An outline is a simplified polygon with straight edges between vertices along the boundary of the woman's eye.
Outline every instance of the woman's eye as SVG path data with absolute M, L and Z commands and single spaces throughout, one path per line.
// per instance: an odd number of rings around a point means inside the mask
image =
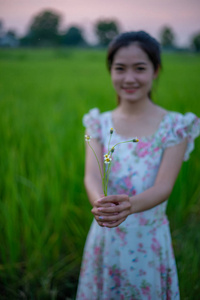
M 139 67 L 138 66 L 137 71 L 144 71 L 146 69 L 143 67 Z
M 118 67 L 114 69 L 117 71 L 121 71 L 125 70 L 121 67 Z

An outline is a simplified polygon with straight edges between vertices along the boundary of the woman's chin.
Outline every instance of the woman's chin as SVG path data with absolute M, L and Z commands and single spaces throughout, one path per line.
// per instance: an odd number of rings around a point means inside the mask
M 128 102 L 132 103 L 133 101 L 133 103 L 138 101 L 141 99 L 138 97 L 134 97 L 129 95 L 129 96 L 124 97 L 120 98 L 123 100 L 121 101 Z

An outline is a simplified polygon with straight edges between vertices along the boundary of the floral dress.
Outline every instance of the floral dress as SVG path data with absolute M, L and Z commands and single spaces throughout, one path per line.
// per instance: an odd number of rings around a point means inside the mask
M 76 300 L 115 300 L 130 299 L 135 300 L 180 299 L 176 266 L 172 245 L 168 219 L 166 215 L 167 200 L 149 210 L 128 216 L 126 220 L 117 227 L 113 228 L 100 227 L 94 218 L 89 232 L 85 246 Z M 194 138 L 200 134 L 200 120 L 192 113 L 181 114 L 174 112 L 167 112 L 163 118 L 157 130 L 152 136 L 142 137 L 138 143 L 127 143 L 118 145 L 112 157 L 112 165 L 108 187 L 108 195 L 117 194 L 125 194 L 132 196 L 141 193 L 154 185 L 164 150 L 181 142 L 187 137 L 188 143 L 184 158 L 186 161 L 194 147 Z M 83 117 L 83 122 L 88 132 L 93 138 L 97 138 L 102 145 L 104 154 L 108 152 L 109 131 L 112 126 L 112 111 L 101 113 L 96 107 Z M 114 132 L 111 142 L 111 146 L 126 139 Z

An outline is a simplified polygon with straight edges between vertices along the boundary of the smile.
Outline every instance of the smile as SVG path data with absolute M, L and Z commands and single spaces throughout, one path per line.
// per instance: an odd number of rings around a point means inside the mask
M 122 89 L 127 93 L 132 94 L 130 93 L 135 93 L 138 89 L 138 87 L 123 87 Z

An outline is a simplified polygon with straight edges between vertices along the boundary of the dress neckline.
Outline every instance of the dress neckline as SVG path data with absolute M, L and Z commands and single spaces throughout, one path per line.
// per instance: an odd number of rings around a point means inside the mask
M 158 134 L 164 123 L 166 118 L 170 113 L 168 110 L 163 116 L 157 128 L 153 134 L 145 136 L 138 136 L 136 137 L 140 140 L 150 140 L 156 136 Z M 136 138 L 132 136 L 131 137 L 129 136 L 125 136 L 118 133 L 115 129 L 113 121 L 113 111 L 108 111 L 109 115 L 110 127 L 112 127 L 115 131 L 115 136 L 117 136 L 121 138 L 122 139 L 127 139 Z

